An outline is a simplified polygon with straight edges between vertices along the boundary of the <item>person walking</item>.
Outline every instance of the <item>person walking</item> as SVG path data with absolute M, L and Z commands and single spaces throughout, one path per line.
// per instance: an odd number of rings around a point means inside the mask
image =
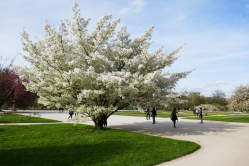
M 72 110 L 69 110 L 69 115 L 68 119 L 71 118 L 71 120 L 74 113 Z
M 175 125 L 176 121 L 177 119 L 178 121 L 177 114 L 176 116 L 177 112 L 176 108 L 173 108 L 173 110 L 171 114 L 171 120 L 173 121 L 174 127 L 175 129 L 176 127 Z
M 199 124 L 203 124 L 203 118 L 202 120 L 203 117 L 202 112 L 202 108 L 200 108 L 199 115 L 199 116 L 201 119 L 201 123 Z
M 193 112 L 194 114 L 195 117 L 196 111 L 195 107 Z
M 146 120 L 148 120 L 148 116 L 150 121 L 150 110 L 149 105 L 146 110 Z
M 205 110 L 206 117 L 207 115 L 207 109 L 203 109 Z
M 152 107 L 152 110 L 151 110 L 153 122 L 152 124 L 155 124 L 155 116 L 157 115 L 156 111 L 154 107 Z

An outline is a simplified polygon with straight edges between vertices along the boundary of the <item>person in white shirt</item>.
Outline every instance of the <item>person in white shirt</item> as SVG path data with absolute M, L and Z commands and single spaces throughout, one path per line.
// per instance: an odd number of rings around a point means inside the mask
M 196 114 L 198 118 L 198 109 L 196 109 Z

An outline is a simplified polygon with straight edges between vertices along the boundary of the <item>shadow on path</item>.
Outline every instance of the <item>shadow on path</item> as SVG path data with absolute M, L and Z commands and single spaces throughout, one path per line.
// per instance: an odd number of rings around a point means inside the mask
M 212 134 L 223 132 L 235 132 L 239 128 L 248 127 L 249 125 L 240 123 L 238 124 L 226 122 L 220 122 L 204 121 L 204 124 L 200 124 L 200 122 L 199 121 L 187 120 L 180 120 L 176 122 L 176 128 L 173 128 L 173 124 L 172 121 L 163 119 L 164 118 L 159 118 L 161 119 L 157 119 L 156 124 L 151 124 L 151 121 L 140 122 L 136 122 L 119 125 L 110 125 L 111 128 L 119 129 L 134 132 L 160 136 L 166 137 L 169 136 L 181 136 L 185 134 L 186 133 L 189 135 L 207 135 L 211 133 Z

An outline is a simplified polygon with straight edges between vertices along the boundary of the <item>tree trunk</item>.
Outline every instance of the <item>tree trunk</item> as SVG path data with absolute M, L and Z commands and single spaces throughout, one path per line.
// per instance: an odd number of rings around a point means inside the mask
M 102 128 L 103 130 L 104 119 L 105 117 L 103 113 L 102 115 L 96 118 L 92 119 L 95 124 L 95 129 L 101 130 Z
M 16 111 L 16 105 L 15 100 L 13 100 L 12 111 Z
M 3 106 L 3 110 L 8 110 L 8 101 L 4 102 Z

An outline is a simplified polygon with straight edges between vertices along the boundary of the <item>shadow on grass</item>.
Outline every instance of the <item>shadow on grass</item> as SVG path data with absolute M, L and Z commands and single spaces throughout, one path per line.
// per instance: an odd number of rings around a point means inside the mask
M 36 148 L 36 147 L 20 149 L 5 150 L 1 150 L 0 155 L 0 159 L 1 163 L 0 165 L 11 166 L 16 166 L 18 163 L 18 166 L 42 166 L 46 165 L 50 166 L 63 165 L 102 165 L 102 163 L 108 163 L 108 161 L 112 159 L 112 156 L 121 155 L 131 148 L 124 142 L 117 142 L 110 142 L 98 143 L 94 144 L 80 145 L 74 144 L 66 146 L 57 146 L 42 148 Z M 112 147 L 118 147 L 123 147 L 118 149 Z M 104 148 L 106 151 L 101 150 Z M 15 158 L 12 157 L 15 156 Z

